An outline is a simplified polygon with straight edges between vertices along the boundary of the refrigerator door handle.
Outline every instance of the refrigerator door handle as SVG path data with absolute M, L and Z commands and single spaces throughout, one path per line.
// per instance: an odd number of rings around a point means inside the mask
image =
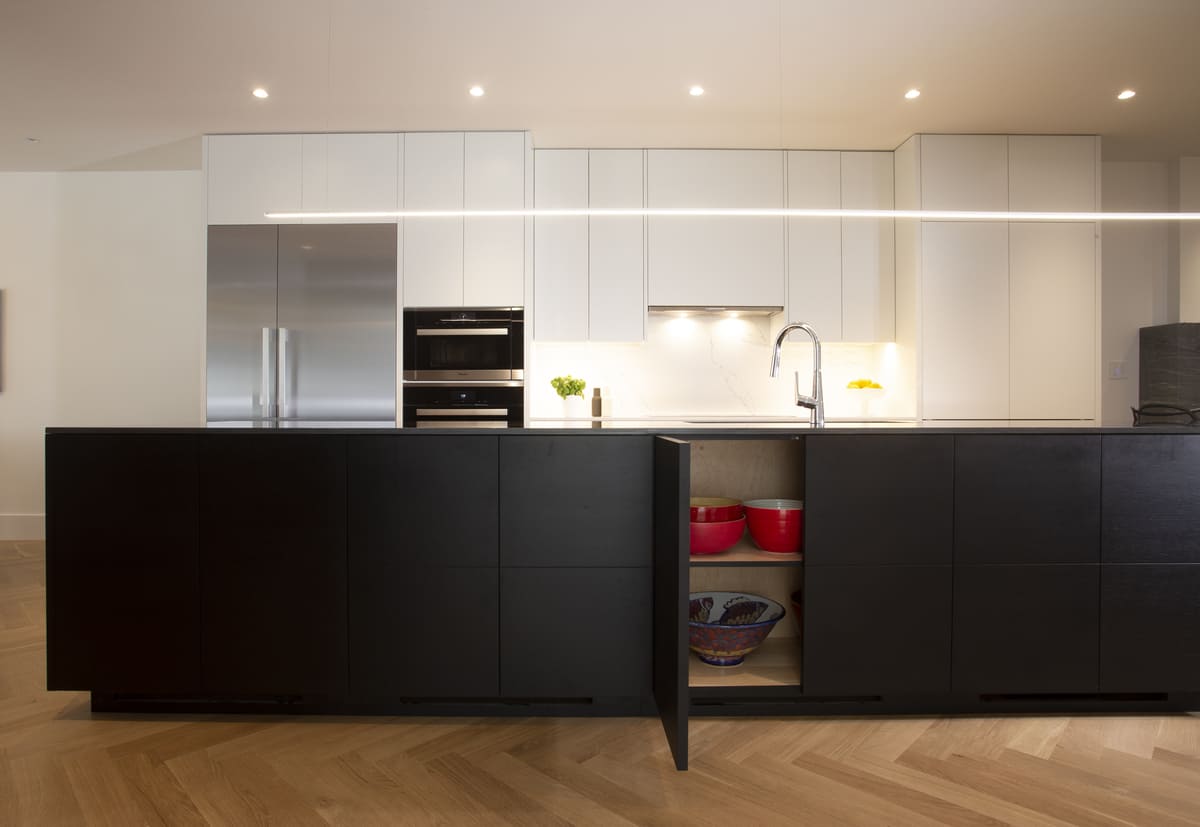
M 261 374 L 260 401 L 261 417 L 268 419 L 276 416 L 276 376 L 275 372 L 276 362 L 276 332 L 274 328 L 263 326 L 262 331 L 261 358 Z
M 287 361 L 288 357 L 289 329 L 281 327 L 277 329 L 277 416 L 281 418 L 287 418 L 290 414 L 289 406 L 288 369 Z

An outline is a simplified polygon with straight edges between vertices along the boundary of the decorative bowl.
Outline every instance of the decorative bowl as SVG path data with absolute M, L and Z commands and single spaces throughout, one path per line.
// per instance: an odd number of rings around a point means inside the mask
M 690 527 L 690 552 L 697 555 L 721 553 L 738 542 L 744 532 L 746 521 L 744 516 L 737 519 L 721 522 L 691 522 Z
M 768 598 L 748 593 L 715 591 L 691 593 L 689 597 L 689 648 L 697 653 L 702 662 L 716 666 L 735 666 L 742 663 L 746 655 L 754 651 L 767 636 L 775 625 L 786 613 L 782 605 Z
M 690 501 L 690 522 L 723 522 L 735 520 L 744 516 L 742 501 L 736 499 L 720 497 L 692 497 Z
M 776 553 L 798 553 L 801 549 L 803 518 L 803 501 L 783 499 L 762 499 L 748 501 L 744 504 L 750 535 L 757 546 L 764 551 Z

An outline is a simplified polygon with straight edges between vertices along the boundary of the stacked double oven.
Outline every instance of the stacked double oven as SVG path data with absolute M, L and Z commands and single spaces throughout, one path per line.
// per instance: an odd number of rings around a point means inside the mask
M 497 428 L 522 427 L 524 415 L 524 314 L 522 308 L 405 309 L 403 316 L 404 343 L 403 358 L 403 426 L 419 428 Z

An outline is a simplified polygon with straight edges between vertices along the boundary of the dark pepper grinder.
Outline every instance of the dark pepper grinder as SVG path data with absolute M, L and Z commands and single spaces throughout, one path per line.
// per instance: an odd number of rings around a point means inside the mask
M 602 427 L 602 423 L 598 418 L 602 416 L 602 400 L 600 387 L 595 387 L 591 404 L 591 415 L 593 419 L 591 426 L 594 430 Z

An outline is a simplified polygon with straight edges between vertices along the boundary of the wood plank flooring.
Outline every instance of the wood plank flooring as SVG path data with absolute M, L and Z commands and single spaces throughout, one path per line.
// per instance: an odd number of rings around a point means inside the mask
M 1200 717 L 757 720 L 703 719 L 692 723 L 692 771 L 674 772 L 657 719 L 437 719 L 91 715 L 86 694 L 45 692 L 43 543 L 0 541 L 0 825 L 375 825 L 474 824 L 685 825 L 1200 825 Z

